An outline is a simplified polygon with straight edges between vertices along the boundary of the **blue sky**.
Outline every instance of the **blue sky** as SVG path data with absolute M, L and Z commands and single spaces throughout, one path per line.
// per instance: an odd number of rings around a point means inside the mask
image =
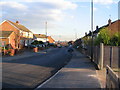
M 45 34 L 45 23 L 47 20 L 48 24 L 48 35 L 52 36 L 55 40 L 74 40 L 83 36 L 84 36 L 85 32 L 89 32 L 90 28 L 91 30 L 90 17 L 91 17 L 90 14 L 91 9 L 90 8 L 90 1 L 92 0 L 8 0 L 3 0 L 0 2 L 0 6 L 2 6 L 2 10 L 0 12 L 1 13 L 0 18 L 2 18 L 1 22 L 6 19 L 14 22 L 18 20 L 19 22 L 28 28 L 34 33 L 38 33 Z M 118 4 L 119 0 L 94 0 L 94 30 L 97 24 L 99 27 L 107 24 L 108 23 L 108 19 L 111 18 L 112 21 L 114 21 L 118 19 Z

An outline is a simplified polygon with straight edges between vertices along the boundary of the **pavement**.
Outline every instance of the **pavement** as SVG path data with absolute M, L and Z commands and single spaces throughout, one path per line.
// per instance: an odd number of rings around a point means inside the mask
M 56 74 L 45 82 L 37 87 L 36 90 L 39 90 L 47 88 L 101 88 L 101 84 L 100 80 L 99 80 L 97 75 L 96 70 L 93 63 L 91 62 L 89 58 L 82 54 L 77 51 L 74 51 L 73 54 L 73 56 L 70 62 L 60 70 L 59 70 L 57 74 Z
M 106 68 L 101 69 L 103 70 L 96 70 L 97 76 L 101 84 L 101 88 L 106 88 Z

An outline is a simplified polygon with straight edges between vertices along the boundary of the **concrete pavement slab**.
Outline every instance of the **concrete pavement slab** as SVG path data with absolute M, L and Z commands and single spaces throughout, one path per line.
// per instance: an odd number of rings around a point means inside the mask
M 63 68 L 51 79 L 46 82 L 42 85 L 38 86 L 37 89 L 44 88 L 101 88 L 100 82 L 99 81 L 97 77 L 95 68 L 91 61 L 84 55 L 76 51 L 73 54 L 72 60 Z

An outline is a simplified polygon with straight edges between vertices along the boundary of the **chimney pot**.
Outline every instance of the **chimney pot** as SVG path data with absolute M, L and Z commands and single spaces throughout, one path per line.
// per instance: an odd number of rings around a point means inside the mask
M 19 24 L 19 21 L 16 21 L 17 24 Z
M 100 29 L 99 28 L 99 26 L 96 26 L 96 30 Z
M 111 23 L 111 19 L 108 20 L 108 24 L 110 27 Z

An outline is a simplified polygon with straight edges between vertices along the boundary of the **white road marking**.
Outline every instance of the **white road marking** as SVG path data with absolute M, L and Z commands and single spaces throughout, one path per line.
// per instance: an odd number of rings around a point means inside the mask
M 51 77 L 40 85 L 35 89 L 33 90 L 36 90 L 40 88 L 48 82 L 53 78 L 59 73 L 61 69 L 58 71 L 56 72 L 58 73 L 56 73 Z

